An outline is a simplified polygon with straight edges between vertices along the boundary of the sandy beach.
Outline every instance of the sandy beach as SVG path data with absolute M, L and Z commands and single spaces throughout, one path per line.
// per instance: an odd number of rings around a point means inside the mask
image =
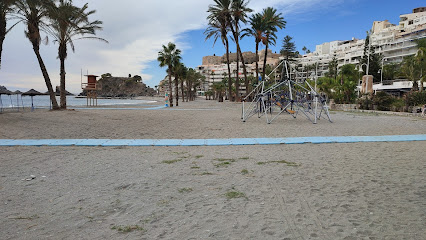
M 423 239 L 426 234 L 426 142 L 403 142 L 234 146 L 168 147 L 0 147 L 0 239 L 410 239 Z M 155 110 L 148 109 L 164 103 L 158 101 L 136 109 L 79 109 L 56 112 L 40 109 L 33 112 L 7 112 L 0 114 L 0 139 L 68 139 L 73 138 L 146 139 L 166 139 L 337 136 L 364 136 L 426 134 L 426 118 L 358 113 L 331 112 L 333 123 L 321 120 L 316 126 L 301 115 L 294 119 L 288 115 L 279 116 L 272 124 L 267 124 L 265 118 L 252 117 L 245 123 L 241 122 L 241 103 L 222 103 L 198 99 L 194 102 L 179 103 L 179 107 Z

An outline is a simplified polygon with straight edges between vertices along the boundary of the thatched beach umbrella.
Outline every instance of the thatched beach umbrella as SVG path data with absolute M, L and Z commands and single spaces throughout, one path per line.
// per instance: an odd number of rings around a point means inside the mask
M 22 97 L 22 93 L 24 93 L 18 90 L 17 90 L 14 92 L 12 93 L 15 94 L 17 97 L 17 109 L 19 112 L 19 95 L 21 95 L 21 98 L 22 108 L 24 108 Z
M 3 105 L 1 95 L 9 95 L 9 96 L 13 93 L 5 88 L 0 88 L 0 112 L 4 111 L 3 110 Z M 12 100 L 11 101 L 12 103 Z
M 35 110 L 34 109 L 33 101 L 33 97 L 37 95 L 46 95 L 46 94 L 39 92 L 33 89 L 30 89 L 29 91 L 22 93 L 22 96 L 31 96 L 32 105 L 31 107 L 31 111 Z

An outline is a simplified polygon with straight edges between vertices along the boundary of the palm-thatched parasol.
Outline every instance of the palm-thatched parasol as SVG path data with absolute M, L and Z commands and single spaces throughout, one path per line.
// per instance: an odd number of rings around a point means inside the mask
M 1 89 L 0 87 L 0 112 L 4 111 L 3 110 L 3 105 L 1 95 L 9 95 L 9 97 L 12 93 L 11 91 L 7 90 L 8 89 L 2 87 Z
M 47 95 L 45 94 L 40 92 L 33 89 L 30 89 L 29 91 L 22 93 L 22 95 L 26 96 L 30 96 L 43 95 Z
M 37 95 L 47 95 L 45 94 L 40 92 L 33 89 L 30 89 L 29 91 L 22 93 L 22 96 L 31 96 L 32 105 L 31 107 L 31 111 L 35 110 L 34 109 L 33 101 L 33 97 Z
M 17 109 L 19 112 L 19 95 L 21 95 L 21 101 L 23 110 L 24 108 L 22 97 L 22 93 L 24 93 L 18 90 L 14 91 L 13 94 L 15 94 L 17 97 Z
M 12 92 L 6 89 L 0 89 L 0 95 L 11 95 L 12 93 Z

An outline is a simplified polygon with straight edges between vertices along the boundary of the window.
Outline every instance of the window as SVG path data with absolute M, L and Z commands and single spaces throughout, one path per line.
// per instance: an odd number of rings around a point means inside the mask
M 413 24 L 413 20 L 410 20 L 408 24 L 408 25 L 412 25 Z

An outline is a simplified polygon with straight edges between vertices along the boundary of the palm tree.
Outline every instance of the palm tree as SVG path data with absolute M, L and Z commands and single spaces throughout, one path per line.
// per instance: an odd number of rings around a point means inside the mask
M 223 93 L 225 92 L 226 86 L 224 82 L 216 82 L 212 84 L 212 89 L 215 93 L 215 99 L 219 100 L 217 101 L 219 102 L 223 102 Z
M 267 7 L 269 8 L 264 9 L 262 13 L 263 19 L 265 22 L 265 36 L 263 43 L 266 46 L 263 67 L 263 72 L 262 79 L 265 79 L 266 69 L 266 65 L 267 53 L 269 44 L 273 44 L 274 45 L 276 41 L 276 36 L 277 28 L 283 29 L 285 27 L 286 23 L 281 15 L 281 13 L 277 14 L 277 10 L 271 7 Z
M 240 55 L 243 65 L 243 70 L 246 84 L 248 82 L 247 75 L 244 58 L 239 44 L 239 39 L 240 35 L 239 26 L 240 22 L 246 23 L 247 13 L 252 12 L 252 9 L 248 8 L 248 1 L 244 0 L 233 0 L 231 5 L 231 9 L 229 21 L 231 23 L 231 30 L 233 34 L 233 38 L 236 44 L 237 52 L 237 72 L 236 77 L 237 75 L 236 82 L 236 101 L 238 102 L 240 101 L 239 90 L 239 57 Z
M 404 57 L 401 67 L 401 71 L 402 75 L 410 81 L 412 81 L 413 85 L 412 89 L 413 91 L 417 91 L 419 86 L 417 81 L 420 77 L 421 73 L 421 71 L 416 61 L 415 55 L 412 55 Z
M 17 18 L 24 22 L 28 28 L 25 32 L 26 36 L 32 44 L 34 53 L 35 53 L 41 69 L 50 97 L 52 104 L 52 108 L 55 110 L 59 109 L 59 107 L 55 97 L 55 93 L 53 90 L 50 78 L 44 63 L 40 54 L 40 44 L 42 40 L 40 33 L 40 29 L 45 30 L 48 26 L 45 21 L 48 19 L 49 13 L 55 6 L 53 0 L 18 0 L 15 4 L 17 10 L 16 14 Z
M 182 102 L 185 102 L 185 94 L 184 83 L 187 76 L 188 68 L 183 64 L 181 64 L 179 70 L 180 80 L 182 96 Z
M 195 99 L 195 89 L 200 86 L 201 83 L 205 81 L 205 76 L 197 72 L 192 68 L 189 68 L 187 71 L 186 75 L 187 95 L 187 100 L 192 101 Z
M 259 58 L 258 50 L 259 48 L 259 44 L 264 40 L 265 36 L 265 26 L 262 15 L 258 13 L 256 13 L 249 18 L 250 28 L 243 29 L 244 35 L 243 33 L 242 38 L 246 36 L 250 36 L 254 37 L 255 41 L 255 50 L 256 58 L 255 56 L 256 62 L 256 80 L 260 79 L 259 78 L 259 68 L 258 64 Z
M 161 63 L 158 66 L 163 67 L 167 66 L 168 68 L 167 73 L 168 71 L 169 83 L 169 89 L 170 107 L 173 107 L 172 83 L 171 77 L 172 77 L 173 64 L 180 60 L 181 58 L 180 53 L 181 55 L 181 50 L 177 49 L 175 44 L 170 42 L 169 42 L 167 46 L 163 45 L 162 46 L 163 50 L 159 52 L 158 51 L 158 56 L 157 60 Z
M 214 41 L 213 46 L 219 37 L 220 37 L 226 49 L 226 53 L 228 73 L 228 77 L 231 78 L 231 74 L 229 56 L 229 41 L 227 36 L 230 29 L 230 24 L 229 19 L 231 0 L 223 0 L 219 1 L 215 1 L 217 5 L 210 5 L 208 11 L 211 14 L 207 18 L 209 22 L 209 26 L 204 33 L 207 39 L 214 37 Z M 229 84 L 228 87 L 229 95 L 232 90 L 232 85 Z
M 416 41 L 418 47 L 418 51 L 415 55 L 416 66 L 417 64 L 420 70 L 420 86 L 419 91 L 423 91 L 423 85 L 426 79 L 426 39 L 422 39 Z
M 66 109 L 66 101 L 65 78 L 66 73 L 65 70 L 65 60 L 67 57 L 67 45 L 69 45 L 74 53 L 75 50 L 73 41 L 77 36 L 77 39 L 95 39 L 107 42 L 105 39 L 94 37 L 85 37 L 85 35 L 96 35 L 96 31 L 102 29 L 101 25 L 102 21 L 95 21 L 91 22 L 88 20 L 89 16 L 97 12 L 93 10 L 86 13 L 89 4 L 86 4 L 81 8 L 74 6 L 71 0 L 60 0 L 59 6 L 50 12 L 50 17 L 52 21 L 48 31 L 54 39 L 54 41 L 59 43 L 58 53 L 58 57 L 60 60 L 60 106 L 62 109 Z
M 7 28 L 7 16 L 14 11 L 14 10 L 13 6 L 16 1 L 17 0 L 2 0 L 0 3 L 0 69 L 1 67 L 1 59 L 3 43 L 6 35 L 18 22 L 13 25 L 9 28 Z
M 185 76 L 185 69 L 186 71 L 184 64 L 177 60 L 177 62 L 173 63 L 173 67 L 172 72 L 174 76 L 175 85 L 176 101 L 176 106 L 178 106 L 179 98 L 179 79 L 181 83 L 182 98 L 184 97 L 183 80 L 183 79 Z M 184 101 L 184 100 L 185 99 L 181 100 Z

